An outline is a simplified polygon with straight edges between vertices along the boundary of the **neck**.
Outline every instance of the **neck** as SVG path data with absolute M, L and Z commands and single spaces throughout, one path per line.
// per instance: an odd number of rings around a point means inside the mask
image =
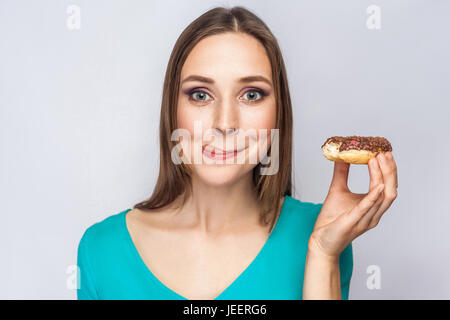
M 219 186 L 205 184 L 201 180 L 194 176 L 192 178 L 192 183 L 193 191 L 186 203 L 180 211 L 189 224 L 200 231 L 205 234 L 216 234 L 222 231 L 239 225 L 247 222 L 258 221 L 260 212 L 260 207 L 253 184 L 251 172 L 241 179 L 230 184 Z

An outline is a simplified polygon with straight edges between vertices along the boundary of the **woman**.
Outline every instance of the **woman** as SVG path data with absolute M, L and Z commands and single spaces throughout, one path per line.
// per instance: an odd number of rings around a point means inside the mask
M 93 225 L 85 231 L 78 248 L 78 264 L 80 268 L 78 299 L 347 299 L 353 264 L 351 241 L 375 226 L 396 197 L 397 180 L 396 166 L 391 153 L 369 161 L 370 185 L 368 194 L 353 194 L 347 187 L 349 164 L 335 163 L 334 174 L 328 194 L 323 204 L 303 202 L 291 196 L 292 112 L 286 72 L 280 49 L 274 36 L 259 18 L 243 7 L 215 8 L 205 13 L 189 25 L 179 37 L 171 54 L 165 77 L 160 120 L 160 170 L 155 189 L 149 199 Z M 276 163 L 272 171 L 264 171 L 270 154 L 271 161 Z M 250 161 L 255 154 L 262 155 L 257 162 Z M 242 140 L 252 130 L 259 133 Z M 201 162 L 194 156 L 200 147 Z M 277 133 L 265 139 L 263 132 Z M 239 158 L 244 162 L 224 163 Z M 197 129 L 210 134 L 197 135 Z M 183 131 L 182 137 L 173 133 Z

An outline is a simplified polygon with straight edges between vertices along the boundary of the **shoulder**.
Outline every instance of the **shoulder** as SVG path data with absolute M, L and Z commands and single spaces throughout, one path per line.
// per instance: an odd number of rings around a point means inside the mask
M 115 244 L 122 233 L 124 215 L 130 209 L 126 209 L 118 213 L 113 214 L 93 224 L 86 229 L 83 234 L 80 240 L 79 244 L 79 248 L 83 248 L 90 251 L 100 251 Z
M 323 203 L 318 203 L 302 201 L 291 196 L 286 195 L 285 198 L 286 206 L 286 210 L 289 214 L 288 215 L 295 219 L 300 219 L 308 221 L 313 221 L 315 222 L 321 210 Z
M 305 202 L 288 195 L 285 195 L 285 199 L 283 203 L 281 214 L 279 219 L 280 221 L 278 228 L 282 230 L 279 234 L 283 234 L 283 238 L 289 239 L 295 243 L 307 243 L 307 240 L 312 232 L 316 221 L 322 207 L 322 203 Z

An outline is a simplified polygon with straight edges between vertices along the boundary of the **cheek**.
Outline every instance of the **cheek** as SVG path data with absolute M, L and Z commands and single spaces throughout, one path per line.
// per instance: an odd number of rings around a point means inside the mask
M 243 128 L 248 129 L 255 129 L 258 133 L 258 130 L 263 129 L 267 129 L 270 133 L 270 129 L 275 128 L 276 124 L 276 107 L 274 101 L 273 103 L 269 103 L 263 107 L 259 108 L 253 108 L 255 109 L 250 108 L 246 109 L 244 113 L 242 113 L 241 118 L 241 124 Z
M 204 136 L 210 122 L 211 117 L 209 113 L 196 107 L 191 106 L 186 104 L 180 103 L 177 110 L 177 120 L 178 128 L 186 130 L 189 134 L 190 138 L 189 144 L 183 140 L 181 141 L 183 149 L 185 150 L 185 157 L 189 158 L 192 163 L 193 160 L 193 155 L 195 151 L 195 146 L 199 146 L 203 145 Z M 195 132 L 196 128 L 199 135 L 195 136 Z
M 194 126 L 194 121 L 193 121 L 195 116 L 184 104 L 180 103 L 179 102 L 177 109 L 177 122 L 178 128 L 182 128 L 191 131 L 189 132 L 193 132 Z
M 197 108 L 190 106 L 183 105 L 179 105 L 177 113 L 177 120 L 178 128 L 182 128 L 188 130 L 193 137 L 195 125 L 195 122 L 198 121 L 200 126 L 203 128 L 209 123 L 210 116 L 205 112 Z
M 257 135 L 256 140 L 252 139 L 253 145 L 258 147 L 251 147 L 253 153 L 257 152 L 259 161 L 261 153 L 265 154 L 269 148 L 271 144 L 272 135 L 271 129 L 275 129 L 276 125 L 276 106 L 274 101 L 264 105 L 263 107 L 259 108 L 258 107 L 245 109 L 245 112 L 241 114 L 241 124 L 243 128 L 247 130 L 250 129 L 255 130 Z M 265 133 L 265 136 L 261 136 L 261 133 Z
M 251 123 L 252 127 L 256 129 L 256 130 L 261 129 L 265 129 L 269 130 L 275 128 L 276 122 L 275 124 L 276 116 L 275 112 L 269 111 L 270 112 L 266 112 L 258 113 L 254 114 L 248 122 Z

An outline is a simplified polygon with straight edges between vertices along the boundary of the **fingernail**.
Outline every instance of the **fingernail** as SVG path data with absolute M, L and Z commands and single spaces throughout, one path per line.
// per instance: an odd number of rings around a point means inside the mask
M 378 194 L 381 193 L 384 188 L 384 184 L 383 184 L 381 185 L 380 185 L 377 191 Z

